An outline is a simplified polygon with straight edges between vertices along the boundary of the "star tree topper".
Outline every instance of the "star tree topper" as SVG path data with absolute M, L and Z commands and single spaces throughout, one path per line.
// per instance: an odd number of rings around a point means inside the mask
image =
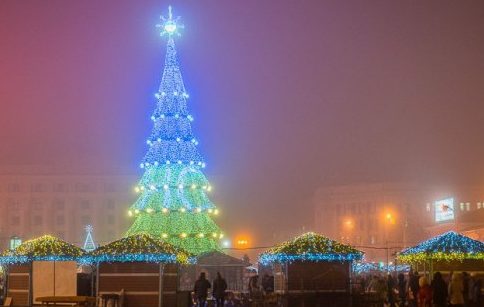
M 164 36 L 166 35 L 170 38 L 175 35 L 179 36 L 181 35 L 179 31 L 179 29 L 183 29 L 184 25 L 180 22 L 180 16 L 173 18 L 172 9 L 171 5 L 169 7 L 168 18 L 163 17 L 165 16 L 160 16 L 161 22 L 161 24 L 157 24 L 156 26 L 157 28 L 161 28 L 160 31 L 160 36 Z

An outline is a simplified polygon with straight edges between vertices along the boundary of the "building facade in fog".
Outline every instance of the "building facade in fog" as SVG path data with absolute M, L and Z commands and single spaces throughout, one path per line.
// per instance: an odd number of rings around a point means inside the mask
M 390 262 L 395 258 L 394 254 L 401 249 L 415 244 L 432 236 L 451 230 L 462 232 L 478 240 L 484 240 L 484 187 L 463 187 L 455 188 L 429 187 L 416 184 L 393 184 L 382 183 L 323 187 L 318 189 L 313 198 L 315 209 L 315 230 L 337 240 L 354 245 L 365 251 L 367 259 L 371 261 L 386 261 L 387 253 Z
M 85 226 L 89 224 L 94 227 L 94 238 L 97 243 L 108 242 L 120 237 L 127 228 L 130 222 L 126 214 L 127 209 L 134 199 L 133 186 L 137 181 L 137 175 L 125 174 L 103 174 L 86 171 L 61 171 L 53 167 L 29 167 L 0 168 L 0 245 L 1 249 L 8 247 L 10 240 L 15 237 L 25 240 L 45 234 L 51 234 L 78 245 L 82 245 L 85 235 Z

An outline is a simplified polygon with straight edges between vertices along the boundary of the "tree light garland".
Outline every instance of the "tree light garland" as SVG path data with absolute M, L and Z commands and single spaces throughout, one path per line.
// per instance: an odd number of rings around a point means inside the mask
M 452 231 L 451 231 L 435 237 L 434 237 L 415 246 L 406 249 L 399 253 L 398 258 L 401 261 L 407 263 L 418 263 L 431 260 L 444 261 L 463 261 L 467 259 L 471 259 L 484 260 L 484 243 L 477 241 L 465 236 Z
M 289 263 L 299 261 L 319 262 L 324 261 L 352 261 L 359 260 L 363 257 L 363 252 L 359 251 L 348 245 L 342 244 L 336 241 L 330 239 L 324 236 L 309 232 L 298 237 L 291 241 L 288 241 L 269 249 L 260 255 L 259 260 L 264 265 L 271 263 Z
M 38 238 L 26 241 L 13 250 L 6 250 L 0 257 L 0 264 L 7 264 L 26 263 L 34 261 L 76 261 L 84 255 L 84 251 L 80 248 L 50 235 L 45 235 Z
M 174 36 L 179 35 L 179 30 L 182 26 L 179 18 L 174 18 L 170 6 L 168 18 L 161 17 L 162 23 L 158 25 L 161 35 L 168 37 L 167 47 L 163 74 L 159 89 L 155 96 L 157 103 L 151 118 L 153 125 L 153 130 L 147 141 L 148 150 L 140 165 L 145 171 L 135 190 L 140 195 L 127 213 L 135 219 L 125 236 L 143 233 L 147 233 L 156 238 L 160 238 L 193 254 L 197 254 L 220 249 L 219 241 L 223 236 L 219 228 L 211 219 L 210 215 L 217 215 L 218 211 L 207 195 L 212 188 L 202 172 L 205 163 L 197 148 L 198 142 L 193 134 L 191 125 L 193 117 L 188 110 L 187 101 L 189 97 L 185 88 L 175 47 Z

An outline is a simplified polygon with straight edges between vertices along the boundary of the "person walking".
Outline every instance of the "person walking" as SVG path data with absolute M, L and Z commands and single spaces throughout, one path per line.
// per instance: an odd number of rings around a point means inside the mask
M 464 306 L 464 299 L 463 292 L 464 288 L 463 284 L 462 275 L 461 273 L 454 273 L 451 278 L 451 280 L 448 287 L 448 291 L 449 301 L 452 306 Z
M 387 301 L 390 307 L 395 307 L 395 297 L 394 293 L 395 287 L 395 282 L 393 276 L 390 274 L 388 274 L 387 277 Z
M 405 304 L 407 296 L 407 289 L 406 284 L 405 277 L 403 273 L 399 273 L 397 279 L 398 277 L 398 282 L 397 286 L 399 302 L 399 306 L 405 306 Z
M 474 306 L 478 307 L 481 306 L 481 293 L 482 283 L 481 279 L 479 279 L 476 273 L 472 272 L 470 276 L 469 297 L 470 306 Z
M 447 305 L 448 290 L 446 282 L 444 281 L 440 272 L 435 272 L 431 283 L 432 293 L 432 297 L 433 303 L 435 307 L 446 307 Z
M 465 272 L 462 272 L 463 289 L 464 305 L 465 306 L 469 306 L 469 291 L 470 277 L 469 273 Z
M 432 290 L 428 282 L 428 281 L 427 277 L 423 276 L 419 278 L 419 282 L 418 304 L 419 307 L 432 307 Z
M 216 306 L 219 307 L 223 307 L 224 305 L 225 298 L 227 286 L 227 284 L 224 278 L 223 279 L 221 275 L 218 271 L 216 279 L 213 282 L 213 293 L 212 291 L 213 296 L 216 300 Z
M 200 275 L 199 279 L 197 279 L 194 286 L 194 290 L 197 302 L 197 306 L 200 307 L 205 307 L 207 299 L 208 293 L 208 289 L 212 287 L 211 286 L 210 282 L 206 279 L 206 275 L 203 271 Z
M 416 307 L 417 305 L 418 296 L 419 288 L 419 279 L 418 272 L 416 271 L 414 272 L 410 271 L 409 276 L 408 285 L 409 293 L 409 297 L 408 302 L 410 307 Z
M 269 276 L 266 272 L 262 278 L 262 282 L 261 283 L 264 294 L 272 293 L 274 290 L 274 283 L 273 276 Z

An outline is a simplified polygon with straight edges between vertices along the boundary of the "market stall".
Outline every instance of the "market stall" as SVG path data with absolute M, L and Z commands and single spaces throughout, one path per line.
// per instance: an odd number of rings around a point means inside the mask
M 434 272 L 439 271 L 444 274 L 448 274 L 453 271 L 460 271 L 475 272 L 480 274 L 484 274 L 484 243 L 470 238 L 452 231 L 450 231 L 420 243 L 418 245 L 405 249 L 398 254 L 397 258 L 400 262 L 411 264 L 414 269 L 423 272 L 428 273 L 431 277 Z
M 196 258 L 196 263 L 183 268 L 180 273 L 180 288 L 183 290 L 192 290 L 195 281 L 202 271 L 206 274 L 207 279 L 211 282 L 216 278 L 216 273 L 219 272 L 223 276 L 227 283 L 227 290 L 238 292 L 242 292 L 247 290 L 247 281 L 244 279 L 246 270 L 251 264 L 243 260 L 228 255 L 218 251 L 212 251 L 214 252 L 204 253 Z
M 46 235 L 25 242 L 13 250 L 9 250 L 3 253 L 0 257 L 0 263 L 6 267 L 6 297 L 10 297 L 12 301 L 12 306 L 21 306 L 30 305 L 37 300 L 36 298 L 48 296 L 77 296 L 77 262 L 84 253 L 81 249 L 75 246 L 50 235 Z
M 123 300 L 123 307 L 148 306 L 176 306 L 177 299 L 178 269 L 178 264 L 188 262 L 188 255 L 182 251 L 165 242 L 153 238 L 146 234 L 138 234 L 121 239 L 99 247 L 89 255 L 86 261 L 97 264 L 97 293 L 99 297 L 119 296 L 118 300 Z
M 260 264 L 266 268 L 270 268 L 274 277 L 274 289 L 276 293 L 285 297 L 286 304 L 295 305 L 302 303 L 310 304 L 315 303 L 325 303 L 325 299 L 330 297 L 335 298 L 334 294 L 348 294 L 350 290 L 351 262 L 362 259 L 363 253 L 350 246 L 338 242 L 314 233 L 306 233 L 290 241 L 274 246 L 260 255 Z

